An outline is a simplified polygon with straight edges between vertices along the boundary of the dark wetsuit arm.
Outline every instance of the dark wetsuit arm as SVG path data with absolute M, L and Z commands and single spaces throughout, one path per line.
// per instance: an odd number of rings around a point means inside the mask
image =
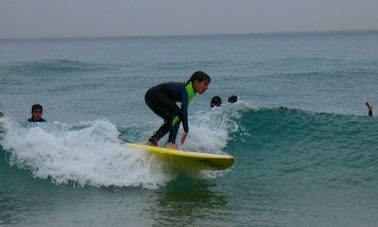
M 185 132 L 188 132 L 189 128 L 188 130 L 188 95 L 184 86 L 181 90 L 182 95 L 181 96 L 182 98 L 181 103 L 182 118 L 183 128 Z

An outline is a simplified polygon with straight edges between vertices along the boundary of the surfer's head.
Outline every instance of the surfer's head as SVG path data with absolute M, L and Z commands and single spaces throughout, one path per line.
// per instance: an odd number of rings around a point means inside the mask
M 191 82 L 193 86 L 195 93 L 203 94 L 207 89 L 209 84 L 211 81 L 211 79 L 209 75 L 201 71 L 198 71 L 194 73 L 193 74 L 188 82 Z
M 233 95 L 229 97 L 228 100 L 229 103 L 234 103 L 238 101 L 238 96 Z
M 222 101 L 220 97 L 218 96 L 214 96 L 211 101 L 210 106 L 211 104 L 211 108 L 216 107 L 222 106 L 221 105 Z
M 41 119 L 42 117 L 43 111 L 43 107 L 39 104 L 34 104 L 32 107 L 31 111 L 32 117 L 33 120 L 37 120 L 37 121 Z

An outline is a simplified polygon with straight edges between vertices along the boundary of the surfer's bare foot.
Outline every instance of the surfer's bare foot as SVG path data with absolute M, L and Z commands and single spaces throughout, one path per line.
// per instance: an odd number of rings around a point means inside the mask
M 148 139 L 145 143 L 145 145 L 152 146 L 158 146 L 158 141 L 157 141 L 151 137 L 151 138 Z
M 167 142 L 166 148 L 169 149 L 177 149 L 177 145 L 174 143 L 169 142 L 168 144 Z
M 153 142 L 148 141 L 144 143 L 146 144 L 144 145 L 151 146 L 157 146 L 152 143 Z

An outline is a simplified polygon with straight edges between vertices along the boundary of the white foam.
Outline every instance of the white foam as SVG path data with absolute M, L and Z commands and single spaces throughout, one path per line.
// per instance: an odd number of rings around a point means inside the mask
M 2 120 L 2 126 L 5 131 L 0 143 L 4 148 L 11 153 L 10 163 L 19 167 L 31 170 L 34 176 L 43 179 L 50 178 L 53 182 L 58 184 L 65 183 L 72 181 L 81 186 L 87 185 L 98 186 L 141 186 L 147 188 L 156 188 L 167 183 L 174 178 L 175 173 L 167 170 L 155 157 L 138 150 L 126 148 L 117 141 L 118 132 L 115 126 L 108 121 L 104 120 L 97 120 L 93 122 L 83 122 L 73 127 L 57 122 L 45 124 L 41 124 L 36 127 L 26 128 L 11 120 Z
M 231 138 L 230 134 L 234 132 L 242 130 L 238 121 L 243 111 L 250 108 L 243 102 L 238 102 L 234 104 L 226 104 L 221 107 L 212 108 L 210 111 L 196 113 L 194 116 L 190 117 L 190 131 L 188 135 L 187 142 L 181 146 L 183 149 L 209 152 L 222 154 L 227 153 L 224 149 Z M 180 139 L 180 135 L 178 135 L 178 142 Z

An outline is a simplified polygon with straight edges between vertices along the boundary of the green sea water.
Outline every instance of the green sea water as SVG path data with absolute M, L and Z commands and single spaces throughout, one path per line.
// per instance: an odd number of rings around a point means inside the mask
M 156 37 L 93 39 L 0 40 L 0 110 L 6 114 L 0 120 L 0 226 L 336 226 L 375 226 L 378 220 L 378 121 L 376 117 L 367 117 L 366 100 L 375 105 L 378 99 L 378 33 L 333 33 L 221 36 Z M 151 112 L 144 103 L 144 94 L 152 85 L 169 81 L 185 81 L 195 70 L 202 70 L 210 74 L 212 81 L 206 94 L 194 96 L 190 109 L 188 140 L 181 149 L 233 155 L 236 160 L 233 167 L 225 171 L 194 172 L 172 169 L 159 162 L 154 156 L 126 148 L 120 144 L 119 138 L 142 144 L 163 122 Z M 36 102 L 42 103 L 47 124 L 29 125 L 25 120 L 30 117 L 30 106 Z M 224 103 L 220 108 L 210 109 L 210 98 L 215 95 L 220 95 Z M 227 104 L 227 97 L 233 94 L 240 96 L 236 104 Z

